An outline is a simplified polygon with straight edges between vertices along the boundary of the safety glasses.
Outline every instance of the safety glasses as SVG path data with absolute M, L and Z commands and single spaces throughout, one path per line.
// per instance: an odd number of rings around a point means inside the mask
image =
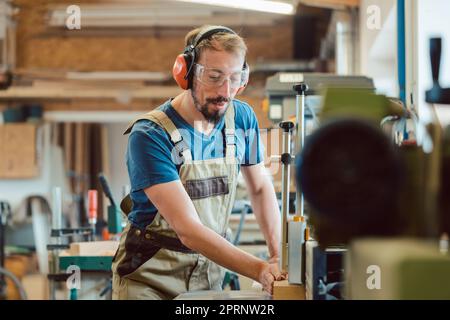
M 248 73 L 245 68 L 241 71 L 229 74 L 225 74 L 220 70 L 212 68 L 208 68 L 200 64 L 196 63 L 194 66 L 194 74 L 197 80 L 203 84 L 210 87 L 221 87 L 227 79 L 231 88 L 235 89 L 244 86 L 248 79 Z

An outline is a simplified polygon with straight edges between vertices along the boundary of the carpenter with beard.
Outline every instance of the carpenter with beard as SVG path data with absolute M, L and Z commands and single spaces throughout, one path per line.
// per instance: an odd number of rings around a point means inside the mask
M 280 237 L 280 213 L 273 186 L 264 171 L 264 161 L 257 119 L 253 110 L 249 105 L 235 98 L 244 88 L 248 82 L 249 67 L 245 59 L 247 48 L 243 39 L 231 29 L 221 26 L 204 26 L 187 33 L 184 52 L 177 57 L 173 69 L 173 78 L 183 90 L 179 95 L 132 122 L 125 133 L 129 135 L 126 159 L 131 185 L 131 194 L 122 201 L 121 207 L 128 217 L 128 223 L 121 237 L 120 244 L 113 261 L 113 299 L 171 299 L 186 292 L 204 290 L 222 290 L 225 268 L 260 282 L 268 293 L 272 293 L 274 281 L 285 279 L 287 274 L 279 270 L 278 264 Z M 228 241 L 228 222 L 234 202 L 237 179 L 240 170 L 244 176 L 255 216 L 265 237 L 270 257 L 267 262 L 239 249 Z

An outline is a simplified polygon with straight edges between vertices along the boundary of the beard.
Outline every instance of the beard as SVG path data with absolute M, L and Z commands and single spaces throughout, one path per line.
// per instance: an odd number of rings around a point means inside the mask
M 196 94 L 195 87 L 191 91 L 191 93 L 195 107 L 198 111 L 202 113 L 206 121 L 213 124 L 217 124 L 222 118 L 227 110 L 229 106 L 228 106 L 223 110 L 209 110 L 208 106 L 225 102 L 225 103 L 229 103 L 231 99 L 220 96 L 213 98 L 206 98 L 205 104 L 201 104 L 199 100 L 197 99 Z

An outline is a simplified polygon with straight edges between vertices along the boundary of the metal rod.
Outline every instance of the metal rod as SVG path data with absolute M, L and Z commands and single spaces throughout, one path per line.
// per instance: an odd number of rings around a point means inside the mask
M 292 241 L 290 244 L 291 249 L 289 253 L 289 266 L 288 270 L 291 275 L 289 283 L 301 284 L 304 280 L 304 267 L 305 259 L 302 249 L 305 243 L 304 233 L 306 226 L 304 215 L 304 199 L 302 191 L 297 185 L 295 212 L 295 216 L 298 220 L 298 222 L 289 224 L 293 228 L 287 232 L 295 232 L 295 235 L 291 235 L 290 240 Z M 305 83 L 296 84 L 293 89 L 296 91 L 296 143 L 295 154 L 299 154 L 302 152 L 304 145 L 306 133 L 305 122 L 305 111 L 306 93 L 309 88 Z
M 62 203 L 61 188 L 56 186 L 53 190 L 53 200 L 52 221 L 52 229 L 57 230 L 63 229 L 62 228 Z
M 283 154 L 281 155 L 282 169 L 282 228 L 281 251 L 280 267 L 282 271 L 287 271 L 288 261 L 288 234 L 287 230 L 288 226 L 289 204 L 290 186 L 290 166 L 292 157 L 291 154 L 291 131 L 294 126 L 293 122 L 282 122 L 279 127 L 283 129 Z
M 296 148 L 295 153 L 298 154 L 301 152 L 304 146 L 305 136 L 306 132 L 305 127 L 305 95 L 308 90 L 308 86 L 303 83 L 294 86 L 294 90 L 297 92 L 296 99 Z M 304 217 L 304 201 L 303 194 L 300 189 L 296 194 L 296 200 L 295 215 Z
M 54 187 L 53 190 L 52 230 L 62 230 L 62 196 L 60 187 Z M 57 274 L 59 271 L 59 250 L 52 250 L 49 256 L 50 259 L 49 264 L 49 274 Z M 55 280 L 49 278 L 49 293 L 51 301 L 56 299 L 56 285 Z M 56 236 L 51 240 L 52 244 L 61 245 L 62 243 L 62 236 Z

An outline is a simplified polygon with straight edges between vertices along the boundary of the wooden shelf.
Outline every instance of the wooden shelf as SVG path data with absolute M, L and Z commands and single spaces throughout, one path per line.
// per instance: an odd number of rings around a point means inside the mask
M 12 87 L 4 91 L 0 91 L 0 100 L 19 100 L 26 99 L 43 100 L 66 99 L 111 99 L 127 103 L 125 102 L 137 99 L 164 99 L 178 95 L 182 91 L 178 87 L 172 86 L 147 86 L 149 87 L 137 88 L 71 88 L 63 88 L 57 87 L 53 88 L 49 87 Z
M 327 8 L 334 9 L 338 9 L 348 7 L 359 7 L 360 3 L 360 0 L 300 0 L 300 3 L 308 6 L 317 7 Z

